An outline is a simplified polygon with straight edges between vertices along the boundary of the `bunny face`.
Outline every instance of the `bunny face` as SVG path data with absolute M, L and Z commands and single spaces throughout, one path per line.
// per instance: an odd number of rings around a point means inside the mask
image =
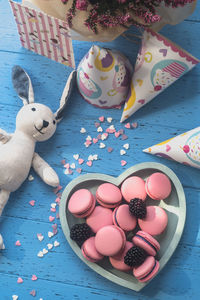
M 57 123 L 55 119 L 55 116 L 51 110 L 46 106 L 42 104 L 36 103 L 32 103 L 27 105 L 26 105 L 21 108 L 17 115 L 16 122 L 16 129 L 23 132 L 31 137 L 33 137 L 34 140 L 39 141 L 44 141 L 49 139 L 54 133 L 56 129 L 57 125 Z

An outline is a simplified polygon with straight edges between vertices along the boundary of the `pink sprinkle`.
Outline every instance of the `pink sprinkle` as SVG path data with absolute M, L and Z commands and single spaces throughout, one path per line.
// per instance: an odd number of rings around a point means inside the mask
M 38 279 L 36 275 L 32 275 L 32 281 L 36 281 Z
M 121 166 L 125 166 L 127 163 L 125 160 L 121 160 Z
M 88 160 L 86 164 L 90 167 L 92 166 L 92 161 L 90 160 L 89 162 Z
M 117 139 L 120 135 L 120 132 L 118 131 L 119 132 L 115 132 L 115 136 Z
M 56 230 L 58 229 L 53 229 L 54 236 L 55 235 L 56 235 L 58 231 Z
M 93 142 L 95 145 L 98 141 L 98 139 L 94 138 L 93 137 Z
M 113 151 L 113 148 L 112 147 L 108 147 L 107 149 L 109 153 Z
M 102 122 L 104 122 L 104 116 L 100 116 L 102 117 L 99 117 L 99 121 Z
M 66 161 L 65 163 L 65 159 L 63 159 L 62 161 L 61 159 L 61 164 L 65 165 Z
M 100 123 L 99 122 L 95 122 L 95 126 L 97 129 L 100 125 Z
M 60 198 L 58 196 L 55 201 L 56 203 L 60 203 Z
M 107 128 L 106 131 L 107 132 L 111 134 L 116 132 L 116 130 L 114 129 Z
M 131 127 L 130 123 L 126 123 L 125 126 L 127 129 L 130 129 Z
M 124 134 L 124 130 L 122 129 L 121 128 L 118 132 L 121 134 Z
M 84 160 L 80 158 L 79 160 L 78 158 L 78 162 L 80 165 L 83 164 Z
M 79 174 L 83 171 L 82 170 L 81 168 L 77 168 L 76 170 Z
M 57 197 L 61 198 L 62 194 L 63 193 L 57 193 Z
M 20 277 L 18 277 L 17 283 L 21 284 L 22 282 L 23 284 L 23 279 Z
M 30 296 L 31 294 L 34 298 L 36 296 L 36 292 L 37 291 L 34 290 L 30 291 Z
M 56 212 L 56 208 L 52 208 L 50 209 L 52 212 Z
M 59 213 L 57 213 L 56 216 L 57 219 L 60 219 Z
M 101 136 L 103 135 L 99 134 L 98 133 L 97 139 L 101 139 Z
M 56 194 L 57 194 L 59 190 L 60 191 L 62 188 L 63 187 L 59 185 L 59 186 L 52 191 Z
M 55 220 L 55 217 L 51 216 L 49 216 L 49 221 L 52 222 Z
M 52 227 L 53 229 L 57 229 L 58 225 L 57 224 L 53 224 Z
M 21 244 L 19 240 L 17 240 L 15 244 L 17 246 L 21 246 Z
M 86 140 L 85 144 L 87 145 L 91 145 L 91 141 L 90 140 Z
M 131 124 L 133 128 L 137 128 L 138 127 L 138 123 L 136 122 L 135 122 Z
M 122 140 L 124 140 L 128 139 L 128 136 L 124 134 L 122 136 Z
M 70 164 L 68 163 L 63 166 L 68 169 L 70 168 Z
M 31 200 L 30 202 L 29 200 L 29 204 L 32 206 L 36 205 L 35 204 L 35 200 Z

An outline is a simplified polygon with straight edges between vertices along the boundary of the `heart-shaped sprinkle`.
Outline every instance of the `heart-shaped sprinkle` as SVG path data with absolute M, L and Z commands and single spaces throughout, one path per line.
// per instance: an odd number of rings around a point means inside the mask
M 89 134 L 86 139 L 88 142 L 88 140 L 91 141 L 92 139 L 92 138 Z
M 29 181 L 33 181 L 34 179 L 35 178 L 31 175 L 29 175 L 28 179 Z
M 159 49 L 159 52 L 163 54 L 163 57 L 166 57 L 167 53 L 167 49 Z
M 100 140 L 101 138 L 101 134 L 98 134 L 97 139 Z
M 19 240 L 18 239 L 15 243 L 16 246 L 21 246 L 21 244 Z
M 79 154 L 74 154 L 73 157 L 75 160 L 78 160 L 79 156 Z
M 81 174 L 82 170 L 81 168 L 78 168 L 76 169 L 77 173 Z
M 109 128 L 109 129 L 114 130 L 115 130 L 115 129 L 114 125 L 110 125 Z
M 81 128 L 80 133 L 86 133 L 86 129 L 85 128 Z
M 51 208 L 51 210 L 50 208 L 51 212 L 56 212 L 56 208 Z
M 49 216 L 49 221 L 52 222 L 55 220 L 55 217 L 51 216 Z
M 103 133 L 101 137 L 101 140 L 103 140 L 107 139 L 108 135 L 108 133 Z
M 120 150 L 120 155 L 125 155 L 126 153 L 127 152 L 123 149 Z
M 138 99 L 138 104 L 139 102 L 142 106 L 145 102 L 145 100 L 144 99 L 140 99 L 139 101 Z
M 68 163 L 67 163 L 63 166 L 68 169 L 70 168 L 70 164 Z
M 90 160 L 89 162 L 88 160 L 86 164 L 90 167 L 92 166 L 92 161 Z
M 37 256 L 41 258 L 41 257 L 45 256 L 44 255 L 42 251 L 39 251 L 37 255 Z
M 125 160 L 121 160 L 121 166 L 125 166 L 127 163 Z
M 118 132 L 121 134 L 124 134 L 124 130 L 122 129 L 121 128 Z
M 88 160 L 88 161 L 93 160 L 93 155 L 89 155 Z
M 29 203 L 31 206 L 35 206 L 35 200 L 31 200 L 30 202 L 29 200 Z
M 54 236 L 54 233 L 49 231 L 48 234 L 49 239 L 50 238 Z
M 61 244 L 57 241 L 54 241 L 54 246 L 57 247 Z
M 107 120 L 108 123 L 111 123 L 113 119 L 110 117 L 108 117 Z
M 127 129 L 130 129 L 131 127 L 130 123 L 126 123 L 125 126 Z
M 113 148 L 112 147 L 108 147 L 108 149 L 107 149 L 110 154 L 113 150 Z
M 122 136 L 122 140 L 124 140 L 128 139 L 128 136 L 124 134 Z
M 76 167 L 75 163 L 73 163 L 69 166 L 73 169 L 77 168 Z
M 36 292 L 37 291 L 34 290 L 30 291 L 30 296 L 31 294 L 34 298 L 36 296 Z
M 127 143 L 122 146 L 127 150 L 129 149 L 129 144 Z
M 57 229 L 58 225 L 57 224 L 53 224 L 52 227 L 53 229 Z
M 48 253 L 48 251 L 45 247 L 42 251 L 42 252 L 44 255 Z
M 98 139 L 94 138 L 93 137 L 93 142 L 95 145 L 98 141 Z
M 18 283 L 20 284 L 23 283 L 23 279 L 20 277 L 18 277 L 17 282 Z
M 171 146 L 167 144 L 166 147 L 166 152 L 169 152 L 171 150 Z
M 48 243 L 47 246 L 47 247 L 50 251 L 53 247 L 53 244 Z
M 118 131 L 119 132 L 115 132 L 115 136 L 117 139 L 120 135 L 120 132 Z
M 17 300 L 18 299 L 18 295 L 12 295 L 12 300 Z
M 64 165 L 65 165 L 66 162 L 64 158 L 62 161 L 61 159 L 61 164 Z
M 95 126 L 97 129 L 100 125 L 100 123 L 99 122 L 95 122 Z
M 80 165 L 83 164 L 84 161 L 81 157 L 80 159 L 79 157 L 78 162 Z
M 103 132 L 103 130 L 101 126 L 100 125 L 97 129 L 97 132 Z
M 103 149 L 104 148 L 107 146 L 103 143 L 100 143 L 99 148 Z
M 36 275 L 32 275 L 32 279 L 31 277 L 32 281 L 36 281 L 38 279 Z
M 98 160 L 98 155 L 96 154 L 93 155 L 93 160 Z
M 136 122 L 135 122 L 131 124 L 133 128 L 137 128 L 138 127 L 138 123 Z
M 100 116 L 102 117 L 99 117 L 99 121 L 102 122 L 104 122 L 104 118 L 105 120 L 104 116 Z
M 45 238 L 44 237 L 41 233 L 38 233 L 37 236 L 38 240 L 41 241 Z
M 56 208 L 57 203 L 56 205 L 56 203 L 51 203 L 51 207 L 54 208 Z
M 55 202 L 59 204 L 60 202 L 60 198 L 58 196 L 55 201 Z

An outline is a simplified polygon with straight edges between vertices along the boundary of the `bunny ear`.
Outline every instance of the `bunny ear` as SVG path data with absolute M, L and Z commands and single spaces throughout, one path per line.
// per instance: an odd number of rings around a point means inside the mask
M 19 66 L 14 66 L 12 70 L 12 78 L 13 86 L 16 91 L 18 95 L 22 100 L 24 105 L 35 102 L 34 101 L 34 94 L 31 81 L 30 78 L 26 72 Z
M 67 102 L 71 95 L 73 87 L 75 83 L 76 77 L 76 70 L 72 71 L 68 78 L 67 82 L 62 95 L 61 98 L 60 102 L 60 106 L 56 112 L 55 114 L 55 118 L 57 121 L 58 122 L 62 119 L 63 115 L 63 113 L 65 109 Z

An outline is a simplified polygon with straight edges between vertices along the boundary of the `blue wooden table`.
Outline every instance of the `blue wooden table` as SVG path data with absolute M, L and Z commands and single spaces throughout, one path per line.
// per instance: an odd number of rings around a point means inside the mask
M 79 167 L 73 155 L 78 153 L 85 161 L 81 166 L 83 174 L 90 172 L 99 172 L 117 176 L 127 168 L 138 163 L 148 161 L 163 163 L 174 171 L 183 185 L 187 201 L 187 214 L 186 223 L 183 235 L 176 251 L 166 266 L 153 281 L 139 293 L 119 286 L 105 279 L 88 268 L 72 251 L 63 234 L 58 216 L 58 204 L 55 212 L 51 212 L 51 204 L 55 203 L 56 197 L 52 188 L 44 184 L 36 174 L 31 170 L 34 181 L 27 180 L 18 191 L 12 194 L 0 220 L 0 231 L 4 238 L 6 249 L 0 253 L 0 300 L 12 299 L 15 294 L 20 300 L 37 299 L 49 300 L 74 299 L 137 299 L 150 300 L 199 299 L 200 293 L 199 275 L 200 269 L 200 170 L 143 153 L 142 149 L 199 126 L 200 88 L 200 65 L 191 71 L 151 102 L 136 113 L 129 121 L 138 123 L 138 127 L 134 129 L 127 129 L 119 122 L 122 111 L 117 109 L 107 110 L 98 109 L 85 102 L 75 88 L 73 93 L 64 119 L 58 126 L 56 134 L 48 141 L 37 145 L 37 152 L 55 168 L 60 178 L 61 186 L 65 187 L 71 180 L 80 175 L 75 169 L 71 175 L 65 175 L 63 166 L 61 162 L 64 158 L 69 164 L 75 163 Z M 21 104 L 12 86 L 11 79 L 11 70 L 13 65 L 17 64 L 26 69 L 31 76 L 37 101 L 49 105 L 55 112 L 67 78 L 71 69 L 22 48 L 20 44 L 15 23 L 8 2 L 4 0 L 0 1 L 0 127 L 9 132 L 13 132 L 15 128 L 15 118 Z M 193 15 L 180 24 L 173 27 L 167 26 L 162 30 L 163 34 L 199 58 L 200 40 L 200 17 L 199 13 L 200 5 L 198 2 L 197 8 Z M 97 144 L 86 148 L 84 144 L 86 135 L 80 133 L 81 126 L 87 130 L 87 135 L 95 137 L 97 133 L 95 124 L 100 116 L 113 118 L 112 123 L 117 130 L 123 128 L 128 139 L 124 141 L 111 136 L 105 141 L 106 147 L 112 147 L 114 151 L 110 153 L 105 149 L 100 149 Z M 118 49 L 128 56 L 134 65 L 139 45 L 121 37 L 111 43 L 103 44 L 111 48 Z M 92 43 L 75 41 L 74 46 L 77 65 Z M 91 154 L 98 154 L 98 160 L 93 162 L 92 168 L 86 165 L 87 158 Z M 125 142 L 129 143 L 130 147 L 125 156 L 121 156 L 119 152 Z M 48 249 L 47 244 L 52 244 L 53 248 L 41 258 L 36 255 L 44 249 Z M 58 231 L 52 238 L 48 238 L 48 232 L 52 232 L 57 223 Z M 122 167 L 120 163 L 121 159 L 127 160 L 127 165 Z M 110 124 L 105 121 L 101 127 L 107 128 Z M 54 222 L 49 222 L 49 216 L 55 216 Z M 39 242 L 37 234 L 41 234 L 44 238 Z M 30 200 L 35 200 L 35 205 L 31 207 Z M 18 278 L 22 278 L 23 282 L 18 284 Z M 36 275 L 37 280 L 33 280 L 32 275 Z M 17 241 L 21 242 L 19 246 L 15 245 Z M 55 240 L 59 243 L 54 247 Z

